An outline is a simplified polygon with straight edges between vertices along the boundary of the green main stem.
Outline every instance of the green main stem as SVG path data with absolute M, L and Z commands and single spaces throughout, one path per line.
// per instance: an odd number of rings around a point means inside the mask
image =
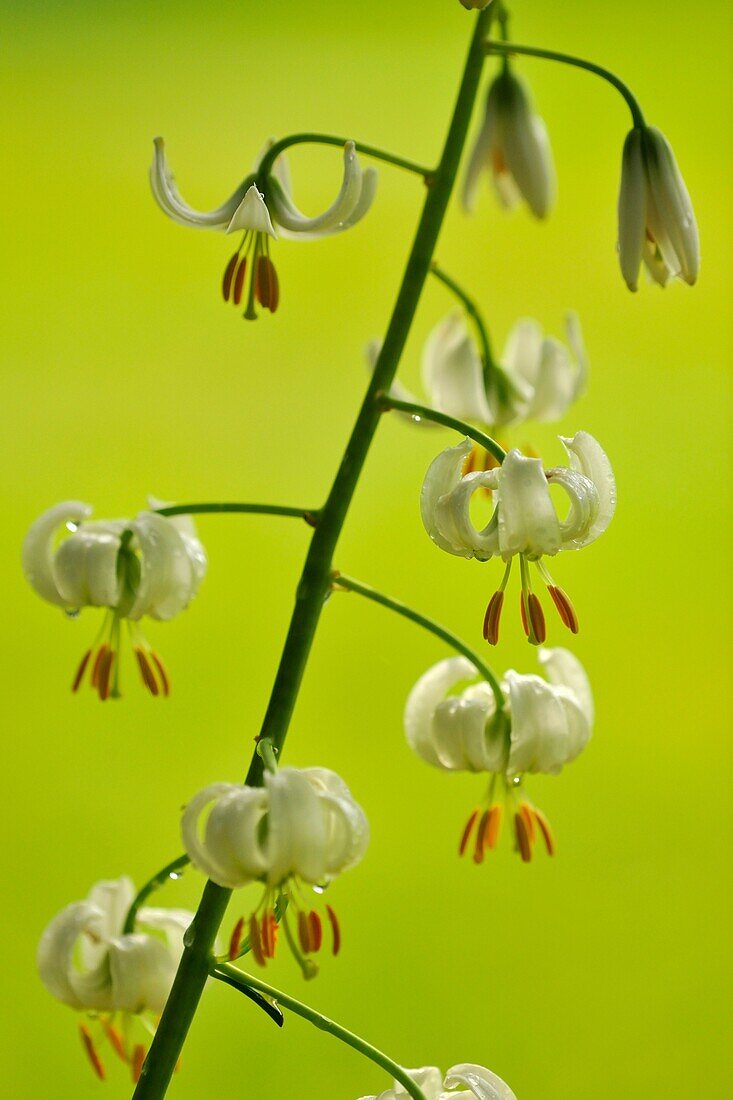
M 284 743 L 325 598 L 331 585 L 333 554 L 371 444 L 382 415 L 377 396 L 391 387 L 429 270 L 458 169 L 483 68 L 484 42 L 491 22 L 491 7 L 477 14 L 465 66 L 441 159 L 431 179 L 419 224 L 377 364 L 324 508 L 320 511 L 296 593 L 294 609 L 260 735 L 269 738 L 279 752 Z M 232 891 L 208 882 L 192 925 L 186 935 L 186 945 L 174 983 L 134 1094 L 134 1100 L 157 1100 L 165 1094 L 208 977 L 211 952 Z M 245 781 L 249 785 L 262 785 L 263 761 L 255 751 Z

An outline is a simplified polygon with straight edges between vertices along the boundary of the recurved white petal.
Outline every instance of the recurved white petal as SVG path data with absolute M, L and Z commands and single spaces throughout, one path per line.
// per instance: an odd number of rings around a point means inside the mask
M 594 720 L 594 706 L 591 685 L 584 668 L 579 660 L 567 649 L 560 647 L 554 648 L 539 648 L 538 657 L 551 684 L 568 689 L 575 697 L 590 726 Z
M 95 606 L 116 607 L 119 601 L 120 595 L 117 573 L 117 561 L 123 524 L 116 531 L 111 524 L 90 524 L 85 525 L 61 543 L 56 553 L 53 566 L 58 589 L 69 607 Z
M 46 600 L 62 607 L 75 606 L 68 604 L 58 588 L 54 573 L 54 539 L 59 528 L 65 524 L 77 525 L 92 513 L 91 506 L 79 501 L 66 501 L 49 509 L 34 521 L 25 537 L 22 550 L 22 564 L 25 577 L 37 593 Z
M 651 231 L 672 274 L 677 275 L 690 285 L 695 283 L 699 270 L 699 241 L 697 225 L 689 193 L 680 172 L 673 152 L 666 138 L 656 127 L 648 127 L 645 133 L 645 147 L 649 177 L 649 186 L 653 202 L 650 206 L 659 218 L 659 225 L 650 225 Z
M 280 883 L 291 873 L 297 874 L 305 881 L 314 884 L 323 883 L 326 873 L 326 848 L 327 830 L 324 812 L 314 788 L 300 770 L 291 768 L 282 768 L 275 774 L 265 774 L 265 784 L 269 797 L 269 812 L 266 845 L 268 883 L 275 885 Z
M 51 921 L 42 934 L 37 951 L 37 966 L 40 978 L 47 989 L 55 998 L 75 1009 L 84 1007 L 71 981 L 73 958 L 77 940 L 88 927 L 93 930 L 101 921 L 102 915 L 97 907 L 88 901 L 80 901 L 68 905 Z
M 192 561 L 187 543 L 177 528 L 168 519 L 153 512 L 141 512 L 129 526 L 135 533 L 140 547 L 141 565 L 141 576 L 135 600 L 128 616 L 133 621 L 139 619 L 144 614 L 159 620 L 169 620 L 186 607 L 195 593 L 203 564 L 196 558 Z
M 532 560 L 544 555 L 554 555 L 561 547 L 560 524 L 551 499 L 542 463 L 539 459 L 528 458 L 515 449 L 510 451 L 497 472 L 498 498 L 498 526 L 500 551 L 506 561 L 516 553 L 524 553 Z
M 572 468 L 582 474 L 592 482 L 598 495 L 598 511 L 583 537 L 576 540 L 574 549 L 587 545 L 599 537 L 608 527 L 614 515 L 617 501 L 615 477 L 608 457 L 596 439 L 585 431 L 578 431 L 572 438 L 560 437 L 569 457 Z
M 574 399 L 576 392 L 577 368 L 571 361 L 567 348 L 553 337 L 548 337 L 543 341 L 534 391 L 525 411 L 526 418 L 544 422 L 557 420 L 564 414 Z
M 483 365 L 475 343 L 471 337 L 461 314 L 454 313 L 440 321 L 427 338 L 422 355 L 422 379 L 431 404 L 440 411 L 460 419 L 488 424 L 495 422 L 495 413 L 488 405 L 483 374 Z
M 643 130 L 634 127 L 627 136 L 623 147 L 621 179 L 618 203 L 618 249 L 622 274 L 630 290 L 636 291 L 638 287 L 638 276 L 641 263 L 643 246 L 646 239 L 647 213 L 647 178 L 644 159 L 643 142 Z
M 218 800 L 232 797 L 245 789 L 229 783 L 214 783 L 201 790 L 186 805 L 181 822 L 181 834 L 185 850 L 194 866 L 219 885 L 233 889 L 243 884 L 241 873 L 241 863 L 238 857 L 239 845 L 228 836 L 221 843 L 222 850 L 210 848 L 208 835 L 202 840 L 202 817 L 206 809 L 213 803 L 215 808 Z M 237 856 L 237 864 L 233 869 L 231 855 L 234 850 Z M 266 809 L 266 797 L 262 791 L 263 814 Z M 224 830 L 217 828 L 215 842 Z M 255 876 L 244 876 L 246 881 Z M 266 864 L 262 859 L 262 871 Z
M 446 768 L 437 752 L 433 740 L 432 722 L 435 711 L 455 685 L 463 681 L 474 679 L 478 674 L 476 668 L 467 658 L 456 656 L 439 662 L 423 674 L 412 689 L 406 703 L 404 715 L 404 727 L 408 743 L 415 753 L 428 763 L 439 768 Z
M 436 510 L 441 499 L 453 490 L 460 480 L 465 460 L 472 450 L 472 441 L 467 438 L 455 446 L 445 449 L 434 459 L 427 471 L 421 491 L 420 506 L 422 521 L 429 536 L 440 548 L 452 554 L 468 558 L 473 556 L 472 550 L 459 543 L 455 537 L 448 536 L 440 529 L 436 516 Z
M 471 152 L 465 174 L 462 192 L 462 203 L 467 213 L 474 213 L 481 172 L 490 167 L 492 150 L 496 132 L 496 107 L 490 91 L 487 100 L 485 113 Z
M 529 318 L 521 318 L 515 324 L 508 335 L 502 357 L 502 363 L 509 374 L 515 379 L 522 379 L 534 388 L 540 365 L 543 341 L 543 329 L 536 320 Z M 531 390 L 527 389 L 527 399 L 531 398 Z
M 565 709 L 554 688 L 536 675 L 521 675 L 511 670 L 506 673 L 505 681 L 510 698 L 511 718 L 510 749 L 507 774 L 512 775 L 526 772 L 559 773 L 567 759 L 568 737 L 568 724 Z
M 435 510 L 436 521 L 444 537 L 458 546 L 466 548 L 478 561 L 485 561 L 499 553 L 500 542 L 499 537 L 499 510 L 495 508 L 483 528 L 477 529 L 471 517 L 471 498 L 480 489 L 496 489 L 498 481 L 498 470 L 474 471 L 462 477 L 454 489 L 437 502 Z
M 345 228 L 356 208 L 362 195 L 362 171 L 353 141 L 347 142 L 344 148 L 344 172 L 341 186 L 333 203 L 320 215 L 313 217 L 306 216 L 296 207 L 290 195 L 286 193 L 277 180 L 272 180 L 271 199 L 275 222 L 284 229 L 303 239 L 325 236 Z M 368 194 L 372 194 L 376 185 L 373 174 L 368 183 Z
M 504 121 L 502 129 L 505 161 L 517 188 L 535 216 L 540 219 L 546 217 L 554 201 L 555 177 L 550 144 L 546 126 L 540 117 L 532 113 L 526 100 L 514 103 L 512 112 Z
M 177 964 L 161 940 L 138 932 L 115 938 L 109 946 L 109 968 L 110 982 L 109 1007 L 118 1011 L 137 1013 L 147 1009 L 157 1013 L 162 1012 L 176 972 Z
M 319 797 L 324 815 L 326 836 L 325 841 L 325 868 L 327 879 L 350 868 L 360 861 L 367 849 L 370 835 L 369 824 L 363 809 L 357 804 L 345 782 L 333 771 L 323 768 L 308 768 L 302 772 Z
M 256 184 L 252 183 L 234 212 L 226 228 L 226 233 L 241 232 L 265 233 L 273 238 L 277 238 L 277 233 L 274 229 L 268 208 L 263 195 L 258 189 Z
M 219 207 L 209 212 L 199 212 L 184 202 L 178 190 L 172 173 L 168 165 L 163 140 L 160 136 L 154 139 L 155 152 L 150 171 L 150 181 L 153 194 L 161 209 L 174 221 L 184 226 L 225 231 L 251 182 L 251 176 L 243 181 L 228 200 Z
M 484 1067 L 473 1064 L 459 1064 L 448 1069 L 444 1083 L 447 1088 L 454 1088 L 459 1085 L 464 1085 L 470 1090 L 476 1100 L 517 1100 L 516 1096 L 506 1082 L 497 1075 Z M 453 1093 L 445 1100 L 460 1100 L 460 1092 L 456 1097 Z

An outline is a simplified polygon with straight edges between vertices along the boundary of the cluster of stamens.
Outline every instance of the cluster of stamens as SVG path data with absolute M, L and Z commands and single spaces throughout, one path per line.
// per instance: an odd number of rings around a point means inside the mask
M 318 974 L 318 965 L 312 957 L 321 951 L 324 940 L 324 920 L 317 910 L 301 904 L 292 892 L 280 893 L 276 903 L 272 905 L 272 896 L 268 890 L 260 906 L 250 916 L 247 921 L 243 916 L 236 922 L 231 935 L 227 956 L 231 962 L 249 950 L 258 966 L 265 967 L 268 961 L 275 958 L 279 934 L 282 929 L 289 948 L 307 980 Z M 325 905 L 326 918 L 330 927 L 332 955 L 338 955 L 341 943 L 340 923 L 331 905 Z M 295 932 L 290 922 L 290 916 L 294 917 Z
M 479 864 L 483 863 L 486 853 L 495 849 L 499 841 L 505 814 L 511 815 L 514 831 L 515 849 L 525 863 L 531 860 L 535 844 L 541 835 L 549 855 L 555 855 L 555 841 L 548 821 L 544 814 L 524 798 L 520 797 L 515 789 L 508 788 L 504 802 L 496 801 L 491 794 L 489 807 L 483 811 L 479 808 L 473 810 L 464 828 L 459 845 L 459 855 L 463 856 L 472 845 L 474 863 Z
M 525 555 L 519 555 L 521 577 L 520 614 L 524 632 L 531 644 L 540 645 L 544 643 L 547 633 L 544 613 L 539 598 L 533 590 L 530 574 L 530 564 L 535 564 L 564 626 L 574 634 L 578 633 L 579 627 L 578 618 L 570 598 L 564 590 L 555 584 L 549 572 L 541 561 L 529 562 Z M 490 645 L 498 644 L 500 619 L 504 603 L 505 590 L 511 573 L 512 561 L 507 564 L 500 587 L 492 596 L 487 606 L 483 623 L 483 637 Z
M 78 691 L 89 668 L 89 684 L 102 701 L 120 696 L 119 678 L 121 622 L 119 616 L 112 611 L 107 611 L 102 627 L 94 643 L 84 654 L 78 667 L 72 683 L 72 693 Z M 135 624 L 128 623 L 133 650 L 143 684 L 153 697 L 168 696 L 170 692 L 170 678 L 161 658 L 151 647 Z
M 89 1020 L 98 1024 L 101 1031 L 100 1041 L 95 1041 L 91 1028 L 85 1022 L 79 1025 L 81 1042 L 91 1067 L 98 1078 L 103 1081 L 107 1079 L 107 1071 L 99 1051 L 100 1043 L 106 1041 L 120 1060 L 128 1067 L 134 1084 L 139 1081 L 147 1052 L 147 1045 L 141 1042 L 133 1043 L 126 1040 L 122 1032 L 115 1022 L 116 1014 L 105 1014 L 95 1015 L 89 1014 Z M 151 1037 L 155 1032 L 154 1026 L 141 1015 L 136 1017 Z M 132 1022 L 132 1017 L 128 1014 L 124 1014 L 125 1023 Z M 176 1063 L 176 1073 L 180 1067 L 180 1063 Z
M 245 300 L 245 310 L 243 316 L 247 319 L 253 320 L 257 318 L 256 303 L 274 314 L 279 304 L 279 282 L 275 267 L 269 255 L 269 239 L 266 233 L 255 231 L 246 231 L 239 248 L 228 262 L 223 278 L 222 289 L 224 300 L 238 306 Z

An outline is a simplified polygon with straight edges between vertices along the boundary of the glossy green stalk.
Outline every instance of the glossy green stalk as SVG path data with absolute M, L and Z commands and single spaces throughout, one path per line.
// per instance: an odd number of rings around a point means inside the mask
M 616 88 L 625 100 L 631 112 L 634 127 L 645 127 L 645 119 L 639 103 L 627 85 L 611 71 L 590 61 L 555 51 L 507 42 L 498 43 L 493 41 L 486 44 L 487 53 L 505 58 L 516 55 L 521 55 L 554 61 L 582 69 L 600 77 Z
M 377 363 L 325 506 L 320 511 L 295 596 L 295 605 L 260 736 L 269 738 L 279 752 L 285 739 L 325 598 L 331 585 L 333 555 L 370 446 L 382 416 L 377 396 L 391 387 L 428 273 L 454 184 L 478 89 L 484 61 L 484 41 L 490 25 L 491 7 L 477 14 L 457 98 L 439 165 L 431 177 L 417 231 Z M 157 1100 L 165 1094 L 208 977 L 210 956 L 231 892 L 209 882 L 186 938 L 186 945 L 174 983 L 134 1094 L 136 1100 Z M 255 752 L 245 782 L 250 785 L 261 785 L 263 778 L 263 760 Z
M 385 411 L 396 410 L 406 413 L 416 418 L 428 420 L 450 428 L 463 435 L 468 436 L 490 453 L 500 465 L 506 457 L 506 452 L 494 439 L 466 422 L 438 411 L 428 406 L 395 398 L 385 394 L 379 396 L 380 407 Z
M 299 144 L 319 144 L 343 148 L 350 139 L 338 136 L 313 132 L 304 132 L 287 136 L 275 142 L 266 153 L 259 166 L 258 175 L 263 178 L 270 174 L 278 156 L 290 147 Z M 406 170 L 423 177 L 426 182 L 432 181 L 434 170 L 397 155 L 391 154 L 375 146 L 355 141 L 354 145 L 356 150 L 364 155 Z
M 292 997 L 247 974 L 230 964 L 226 963 L 216 965 L 212 970 L 212 976 L 250 996 L 253 990 L 271 999 L 278 1005 L 290 1010 L 320 1029 L 332 1035 L 351 1047 L 383 1069 L 400 1083 L 413 1100 L 426 1100 L 424 1093 L 409 1076 L 404 1069 L 379 1050 L 341 1025 Z
M 336 572 L 334 576 L 334 587 L 356 593 L 391 610 L 413 622 L 435 635 L 469 660 L 489 685 L 494 695 L 499 710 L 503 709 L 506 702 L 500 683 L 490 668 L 456 635 L 433 620 L 404 604 L 349 576 Z
M 317 517 L 317 510 L 304 509 L 295 507 L 266 504 L 231 502 L 233 503 L 196 503 L 171 505 L 154 509 L 158 514 L 168 517 L 182 515 L 232 513 L 251 514 L 263 514 L 298 518 L 302 518 L 314 525 Z

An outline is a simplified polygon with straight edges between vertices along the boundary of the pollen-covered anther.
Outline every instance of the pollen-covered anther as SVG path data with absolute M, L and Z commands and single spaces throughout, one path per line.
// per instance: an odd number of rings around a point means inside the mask
M 464 828 L 459 845 L 459 856 L 463 856 L 465 854 L 479 811 L 477 810 L 473 810 Z
M 560 587 L 553 585 L 548 585 L 547 588 L 555 606 L 563 623 L 573 634 L 577 634 L 579 630 L 579 625 L 578 618 L 573 605 L 567 593 Z
M 128 1059 L 127 1052 L 126 1052 L 122 1035 L 116 1027 L 110 1023 L 109 1019 L 102 1017 L 101 1021 L 104 1032 L 113 1049 L 120 1059 L 127 1065 Z
M 227 264 L 224 274 L 222 284 L 222 291 L 224 300 L 229 301 L 232 288 L 232 285 L 239 260 L 240 252 L 235 252 Z
M 484 618 L 483 629 L 483 637 L 490 645 L 497 645 L 499 637 L 499 629 L 500 621 L 504 600 L 504 590 L 498 590 L 492 596 L 488 604 Z
M 135 647 L 134 651 L 142 679 L 144 684 L 152 695 L 156 697 L 159 693 L 159 688 L 156 680 L 147 653 L 140 647 Z
M 549 822 L 543 813 L 532 806 L 532 812 L 535 820 L 542 834 L 548 854 L 551 856 L 555 855 L 556 847 L 553 833 Z
M 234 280 L 232 300 L 235 306 L 240 306 L 242 299 L 244 286 L 247 270 L 247 256 L 241 258 L 237 267 Z
M 309 913 L 308 918 L 310 936 L 311 952 L 316 954 L 320 951 L 323 940 L 323 928 L 321 918 L 317 912 L 314 910 Z
M 330 905 L 326 905 L 326 910 L 331 927 L 332 935 L 332 953 L 335 957 L 339 954 L 341 943 L 341 933 L 339 920 L 334 910 Z
M 84 655 L 79 665 L 73 681 L 71 689 L 73 693 L 76 693 L 83 679 L 84 674 L 91 657 L 93 650 L 90 648 Z
M 544 615 L 539 599 L 536 594 L 530 592 L 527 597 L 527 608 L 531 630 L 528 635 L 529 639 L 532 644 L 542 644 L 546 639 L 546 627 Z
M 266 913 L 262 919 L 262 933 L 261 937 L 263 953 L 266 958 L 273 959 L 275 955 L 277 945 L 278 923 L 273 913 Z
M 302 910 L 298 912 L 298 935 L 301 949 L 304 954 L 308 954 L 312 951 L 311 942 L 311 929 L 307 914 Z
M 489 850 L 493 850 L 497 845 L 500 836 L 503 818 L 503 806 L 499 803 L 494 803 L 489 810 L 489 819 L 486 834 L 486 845 Z
M 531 861 L 532 855 L 532 848 L 526 823 L 524 818 L 520 812 L 515 812 L 514 817 L 515 834 L 517 847 L 523 861 L 527 862 Z
M 273 313 L 277 310 L 279 302 L 279 282 L 275 266 L 268 255 L 260 255 L 257 259 L 254 277 L 255 284 L 254 288 L 257 301 L 264 308 Z
M 253 957 L 259 966 L 265 967 L 266 963 L 266 959 L 263 951 L 259 923 L 256 914 L 253 913 L 250 917 L 249 922 L 249 939 L 250 949 Z
M 89 1061 L 95 1073 L 101 1081 L 106 1080 L 106 1070 L 97 1051 L 91 1034 L 88 1028 L 84 1024 L 80 1024 L 80 1034 L 83 1045 Z
M 230 940 L 227 955 L 231 962 L 239 957 L 245 922 L 244 917 L 240 917 L 233 928 Z
M 99 665 L 97 687 L 100 700 L 105 701 L 110 697 L 112 682 L 112 671 L 116 655 L 114 651 L 108 647 Z
M 530 845 L 533 846 L 536 840 L 536 831 L 535 820 L 533 814 L 533 809 L 528 803 L 524 801 L 520 803 L 519 812 L 524 822 L 529 840 Z
M 141 1044 L 137 1044 L 134 1048 L 130 1063 L 133 1083 L 137 1083 L 140 1079 L 146 1056 L 146 1052 L 145 1047 Z
M 489 810 L 482 813 L 477 830 L 473 859 L 474 863 L 479 864 L 483 862 L 485 852 L 486 840 L 486 834 L 489 822 Z

